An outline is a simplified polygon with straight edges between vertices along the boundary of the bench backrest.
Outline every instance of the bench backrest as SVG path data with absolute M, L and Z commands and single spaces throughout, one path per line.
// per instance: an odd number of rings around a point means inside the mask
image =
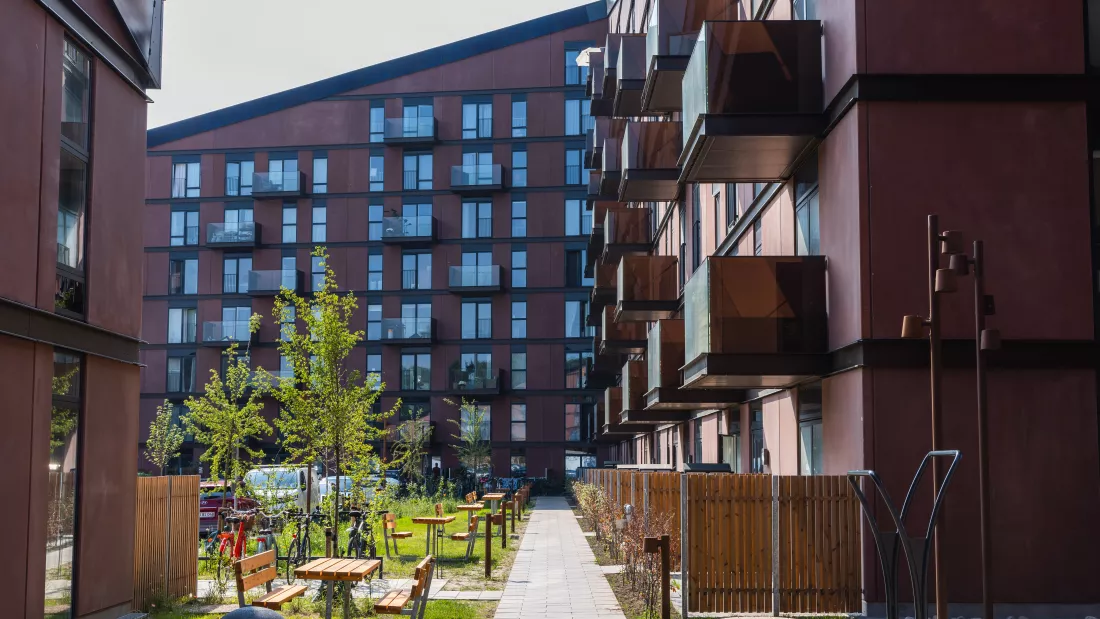
M 474 514 L 471 519 L 468 529 L 468 531 L 472 534 L 476 533 L 479 521 L 479 514 Z
M 430 577 L 434 561 L 433 555 L 428 555 L 415 567 L 415 579 L 412 590 L 412 599 L 418 598 L 430 582 Z
M 443 507 L 441 503 L 436 503 L 434 506 L 436 517 L 442 517 L 444 516 Z
M 476 491 L 466 494 L 465 500 L 467 504 L 474 504 L 477 500 L 477 495 Z
M 274 580 L 277 575 L 275 550 L 273 549 L 251 556 L 245 557 L 234 562 L 233 566 L 236 579 L 237 590 L 243 600 L 243 593 L 251 588 L 262 585 L 266 585 Z
M 384 517 L 384 528 L 388 530 L 389 529 L 396 529 L 397 526 L 396 521 L 396 515 L 392 513 L 386 513 Z

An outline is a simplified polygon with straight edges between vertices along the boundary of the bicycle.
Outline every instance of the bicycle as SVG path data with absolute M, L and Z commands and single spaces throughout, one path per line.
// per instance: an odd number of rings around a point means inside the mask
M 230 560 L 235 561 L 243 557 L 247 541 L 247 531 L 254 523 L 255 510 L 243 511 L 235 511 L 230 508 L 226 508 L 222 511 L 223 515 L 222 520 L 226 523 L 223 530 L 218 533 L 216 537 L 208 538 L 207 555 L 211 556 L 212 545 L 216 540 L 217 544 L 216 554 L 213 555 L 216 562 L 216 572 L 218 581 L 222 580 L 222 571 L 226 556 L 226 550 L 230 548 Z M 237 532 L 233 532 L 233 525 L 237 525 Z
M 279 551 L 278 542 L 273 530 L 275 522 L 282 519 L 283 514 L 272 516 L 257 512 L 261 522 L 261 526 L 256 538 L 257 554 L 271 550 L 275 551 L 276 563 L 279 559 Z
M 299 511 L 291 515 L 296 524 L 296 529 L 289 544 L 286 559 L 285 576 L 289 585 L 294 583 L 294 568 L 311 560 L 311 544 L 310 533 L 312 524 L 317 522 L 323 529 L 326 518 L 320 511 L 316 509 L 308 515 Z

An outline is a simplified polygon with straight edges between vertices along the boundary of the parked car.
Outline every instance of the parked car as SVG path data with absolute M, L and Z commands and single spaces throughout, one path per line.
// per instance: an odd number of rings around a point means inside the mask
M 307 502 L 310 509 L 320 503 L 321 479 L 311 467 L 261 466 L 250 471 L 244 476 L 250 490 L 255 496 L 263 498 L 267 510 L 274 514 L 287 509 L 307 511 Z M 311 483 L 307 476 L 313 477 Z
M 218 522 L 218 510 L 223 507 L 233 507 L 235 495 L 232 483 L 223 501 L 223 492 L 224 486 L 223 482 L 204 482 L 200 485 L 199 530 L 200 536 L 206 536 L 216 531 Z M 258 503 L 253 499 L 246 496 L 239 496 L 237 500 L 237 508 L 244 510 L 258 507 Z
M 350 500 L 353 486 L 352 478 L 348 476 L 340 476 L 341 502 L 343 504 Z M 321 479 L 320 484 L 320 494 L 323 499 L 336 486 L 336 475 L 331 475 Z M 368 477 L 368 486 L 364 491 L 364 496 L 368 500 L 373 496 L 374 490 L 379 484 L 380 476 L 376 475 L 372 475 Z M 385 471 L 385 485 L 393 485 L 400 489 L 402 485 L 397 471 Z

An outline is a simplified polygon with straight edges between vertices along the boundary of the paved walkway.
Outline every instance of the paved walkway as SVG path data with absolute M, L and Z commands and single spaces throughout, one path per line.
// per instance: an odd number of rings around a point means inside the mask
M 562 497 L 539 497 L 524 536 L 494 619 L 625 619 L 614 595 L 584 536 L 574 515 Z

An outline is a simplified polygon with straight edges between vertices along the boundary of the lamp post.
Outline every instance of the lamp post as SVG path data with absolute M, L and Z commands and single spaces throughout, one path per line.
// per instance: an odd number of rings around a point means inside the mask
M 902 337 L 908 339 L 922 339 L 927 326 L 930 346 L 930 390 L 932 433 L 932 451 L 942 450 L 942 347 L 939 308 L 939 294 L 956 292 L 957 286 L 955 270 L 940 268 L 940 253 L 952 255 L 962 253 L 962 233 L 958 231 L 939 232 L 938 215 L 928 215 L 928 286 L 929 308 L 927 317 L 908 315 L 903 318 Z M 937 619 L 947 619 L 948 615 L 945 579 L 942 572 L 941 541 L 942 523 L 934 533 L 934 564 Z M 937 496 L 942 482 L 941 467 L 933 460 L 932 464 L 933 480 L 933 497 Z

